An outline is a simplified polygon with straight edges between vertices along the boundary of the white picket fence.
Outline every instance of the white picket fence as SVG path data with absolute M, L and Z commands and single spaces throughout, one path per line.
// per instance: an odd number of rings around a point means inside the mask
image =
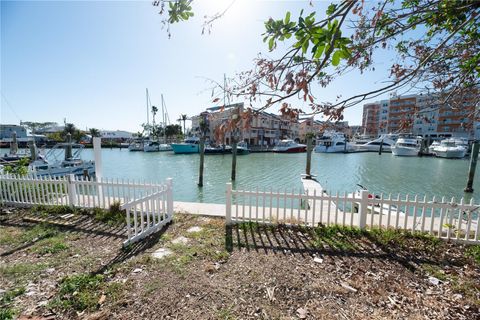
M 97 207 L 107 209 L 115 203 L 119 204 L 121 209 L 126 211 L 127 239 L 124 243 L 125 245 L 139 240 L 159 230 L 172 219 L 173 215 L 172 179 L 167 179 L 166 184 L 143 183 L 122 179 L 108 179 L 90 180 L 72 175 L 64 177 L 46 177 L 8 175 L 0 175 L 0 204 L 16 206 L 51 205 L 63 205 L 87 208 Z
M 269 224 L 283 223 L 288 224 L 299 224 L 308 226 L 329 225 L 336 225 L 358 227 L 362 229 L 369 228 L 390 228 L 420 232 L 426 232 L 436 237 L 470 243 L 480 243 L 479 205 L 474 203 L 473 199 L 466 203 L 463 198 L 457 203 L 453 197 L 448 201 L 445 197 L 441 198 L 413 197 L 396 195 L 397 197 L 370 194 L 366 189 L 357 193 L 329 195 L 325 192 L 310 194 L 299 191 L 281 192 L 250 190 L 232 190 L 232 186 L 228 182 L 226 193 L 226 217 L 227 223 L 253 222 Z

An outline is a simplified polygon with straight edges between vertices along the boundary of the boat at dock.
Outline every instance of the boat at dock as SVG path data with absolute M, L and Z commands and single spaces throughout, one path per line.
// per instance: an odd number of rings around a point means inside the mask
M 333 132 L 326 132 L 320 137 L 316 141 L 317 143 L 314 149 L 315 153 L 339 153 L 348 152 L 352 150 L 354 146 L 347 142 L 345 135 L 343 133 Z
M 237 145 L 237 155 L 246 155 L 250 153 L 250 151 L 246 142 L 239 142 Z
M 455 158 L 457 159 L 464 158 L 466 154 L 467 150 L 464 146 L 458 145 L 456 145 L 455 140 L 451 139 L 445 139 L 440 142 L 440 145 L 437 146 L 432 149 L 433 153 L 436 157 L 445 158 L 451 158 L 449 159 Z
M 149 140 L 150 141 L 145 142 L 143 149 L 144 152 L 152 152 L 167 151 L 171 151 L 173 150 L 171 146 L 167 144 L 162 144 L 157 141 L 153 141 Z
M 213 155 L 216 154 L 230 154 L 232 153 L 232 149 L 230 146 L 222 145 L 215 146 L 213 145 L 206 145 L 204 149 L 204 153 L 207 154 Z
M 391 147 L 391 151 L 393 155 L 398 156 L 418 156 L 420 151 L 420 142 L 418 138 L 412 135 L 400 135 L 397 141 L 393 147 Z
M 181 143 L 172 143 L 171 146 L 175 154 L 182 154 L 199 153 L 199 138 L 197 137 L 188 137 Z
M 95 175 L 95 161 L 88 161 L 81 159 L 80 155 L 84 147 L 83 145 L 70 143 L 59 143 L 52 148 L 46 155 L 38 155 L 36 160 L 29 164 L 29 172 L 36 176 L 49 176 L 54 177 L 65 176 L 73 173 L 76 176 L 87 176 L 91 177 Z M 61 153 L 64 152 L 64 160 L 58 160 L 59 153 Z M 75 152 L 71 151 L 75 148 Z
M 272 149 L 273 152 L 278 153 L 295 153 L 306 152 L 306 145 L 302 144 L 300 144 L 292 140 L 288 139 L 284 140 L 280 140 L 282 141 Z
M 394 146 L 398 138 L 398 135 L 394 134 L 385 134 L 383 135 L 382 135 L 376 139 L 367 142 L 363 144 L 357 144 L 353 147 L 357 151 L 380 152 L 380 148 L 382 145 L 382 151 L 385 152 L 391 152 L 391 148 Z
M 128 150 L 131 151 L 144 151 L 144 143 L 143 139 L 133 139 L 135 140 L 131 141 L 128 147 Z

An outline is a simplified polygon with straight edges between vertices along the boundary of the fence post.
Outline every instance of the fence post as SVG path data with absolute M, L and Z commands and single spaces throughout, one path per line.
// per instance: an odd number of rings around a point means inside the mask
M 231 201 L 232 187 L 232 183 L 226 183 L 226 225 L 230 225 L 232 221 L 231 216 Z
M 171 178 L 167 178 L 167 207 L 168 221 L 171 221 L 173 217 L 173 179 Z
M 77 205 L 76 196 L 76 191 L 74 182 L 75 180 L 75 175 L 73 174 L 69 174 L 67 177 L 67 187 L 68 193 L 69 205 L 72 206 L 72 207 Z
M 366 227 L 367 216 L 368 206 L 368 190 L 361 190 L 360 192 L 360 196 L 359 215 L 359 228 L 361 229 L 365 229 Z

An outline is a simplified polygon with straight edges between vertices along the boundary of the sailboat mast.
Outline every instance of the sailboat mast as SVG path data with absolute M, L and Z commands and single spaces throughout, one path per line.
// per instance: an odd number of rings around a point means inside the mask
M 162 113 L 162 117 L 163 123 L 162 122 L 163 132 L 164 142 L 166 145 L 166 134 L 165 130 L 166 126 L 165 119 L 164 102 L 163 94 L 161 94 Z
M 149 97 L 148 88 L 146 88 L 146 99 L 147 115 L 147 122 L 148 134 L 150 137 L 149 120 Z

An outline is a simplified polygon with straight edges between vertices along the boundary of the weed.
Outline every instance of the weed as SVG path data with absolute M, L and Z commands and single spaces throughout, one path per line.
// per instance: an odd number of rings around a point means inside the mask
M 480 264 L 480 245 L 473 245 L 468 247 L 467 247 L 465 251 L 465 256 L 468 257 L 472 258 L 477 264 Z
M 40 241 L 36 244 L 32 248 L 33 251 L 42 255 L 49 253 L 50 254 L 54 254 L 68 249 L 69 247 L 65 242 L 63 236 L 57 236 L 49 238 Z
M 51 308 L 59 308 L 65 310 L 70 310 L 72 309 L 77 311 L 94 310 L 97 306 L 100 294 L 100 289 L 105 278 L 101 275 L 81 274 L 77 275 L 69 276 L 63 279 L 60 285 L 60 289 L 55 299 L 51 303 Z
M 24 287 L 20 287 L 9 291 L 6 291 L 0 298 L 0 320 L 7 320 L 14 319 L 16 313 L 14 309 L 10 307 L 10 305 L 16 297 L 17 297 L 25 293 L 25 289 Z
M 32 275 L 44 269 L 47 265 L 43 264 L 21 263 L 17 263 L 19 264 L 15 264 L 8 266 L 0 266 L 0 274 L 7 278 L 17 281 L 21 280 L 23 277 Z
M 49 206 L 43 205 L 39 205 L 32 208 L 32 212 L 45 213 L 46 213 L 54 215 L 73 214 L 78 213 L 79 209 L 66 205 L 59 205 Z
M 423 264 L 422 267 L 423 270 L 430 275 L 442 281 L 446 281 L 448 278 L 443 269 L 440 267 L 436 265 L 428 264 Z
M 251 230 L 256 231 L 260 228 L 260 224 L 256 222 L 250 221 L 246 222 L 243 222 L 238 224 L 238 228 L 243 231 L 247 231 Z
M 9 320 L 14 319 L 15 313 L 15 311 L 11 308 L 7 307 L 3 308 L 4 307 L 0 308 L 0 320 Z
M 121 205 L 120 202 L 116 201 L 110 206 L 109 210 L 105 210 L 100 208 L 94 208 L 93 210 L 94 218 L 99 221 L 111 224 L 116 224 L 125 223 L 126 211 L 121 209 Z

